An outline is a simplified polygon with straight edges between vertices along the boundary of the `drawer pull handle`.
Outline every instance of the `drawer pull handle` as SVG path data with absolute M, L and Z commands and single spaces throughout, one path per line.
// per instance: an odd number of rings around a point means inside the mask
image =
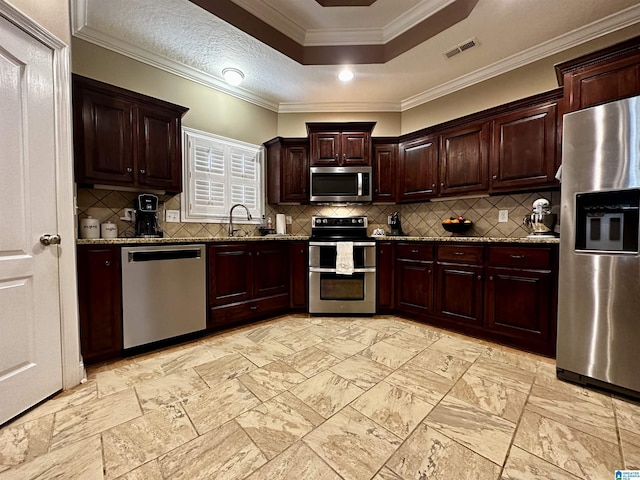
M 455 255 L 461 256 L 465 254 L 464 252 L 454 252 L 454 256 Z
M 420 251 L 417 249 L 413 249 L 412 248 L 411 253 L 417 253 Z
M 251 306 L 250 309 L 254 311 L 258 309 L 258 306 Z
M 521 259 L 525 258 L 525 255 L 512 255 L 514 254 L 510 255 L 511 258 L 516 259 Z

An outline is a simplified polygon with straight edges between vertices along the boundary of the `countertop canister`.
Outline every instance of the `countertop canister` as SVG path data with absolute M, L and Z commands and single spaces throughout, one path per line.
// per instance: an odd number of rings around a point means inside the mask
M 89 216 L 79 220 L 80 230 L 80 238 L 85 239 L 96 239 L 100 238 L 100 224 L 99 220 Z
M 117 225 L 111 222 L 106 222 L 101 224 L 101 237 L 106 239 L 113 238 L 117 238 L 118 236 L 118 230 Z

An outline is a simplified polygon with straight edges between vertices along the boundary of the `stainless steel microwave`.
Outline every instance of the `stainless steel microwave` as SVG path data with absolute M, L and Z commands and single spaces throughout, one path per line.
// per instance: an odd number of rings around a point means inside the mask
M 372 202 L 372 168 L 369 166 L 352 166 L 350 167 L 310 167 L 310 202 Z

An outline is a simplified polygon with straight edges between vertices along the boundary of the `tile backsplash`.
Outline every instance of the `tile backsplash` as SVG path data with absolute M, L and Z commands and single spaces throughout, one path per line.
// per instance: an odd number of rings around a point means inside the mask
M 558 207 L 560 200 L 560 191 L 545 191 L 483 197 L 479 198 L 466 198 L 410 204 L 386 204 L 335 206 L 297 205 L 267 205 L 265 215 L 272 218 L 275 224 L 275 214 L 282 213 L 292 216 L 292 224 L 287 226 L 287 233 L 295 235 L 311 235 L 311 217 L 315 215 L 368 215 L 370 233 L 376 228 L 381 228 L 388 232 L 387 217 L 395 211 L 399 211 L 404 233 L 413 236 L 449 236 L 454 235 L 444 230 L 441 223 L 445 218 L 463 216 L 475 222 L 465 236 L 505 237 L 510 238 L 525 237 L 529 233 L 522 223 L 523 217 L 530 213 L 533 201 L 538 198 L 547 198 L 553 207 Z M 137 193 L 119 191 L 79 188 L 77 194 L 78 218 L 93 217 L 102 222 L 111 221 L 118 226 L 119 237 L 134 236 L 134 224 L 120 219 L 124 216 L 124 208 L 132 208 Z M 228 224 L 200 223 L 164 223 L 164 209 L 180 210 L 181 195 L 160 196 L 160 225 L 166 237 L 181 238 L 214 236 L 218 237 L 227 236 Z M 258 235 L 257 228 L 252 225 L 243 225 L 245 235 Z M 498 210 L 508 210 L 508 222 L 498 223 Z

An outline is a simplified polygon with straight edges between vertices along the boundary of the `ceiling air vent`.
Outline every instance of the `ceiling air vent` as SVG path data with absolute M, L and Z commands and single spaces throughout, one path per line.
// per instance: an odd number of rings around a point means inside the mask
M 446 52 L 443 55 L 448 59 L 471 48 L 479 44 L 476 39 L 472 38 L 460 44 Z

